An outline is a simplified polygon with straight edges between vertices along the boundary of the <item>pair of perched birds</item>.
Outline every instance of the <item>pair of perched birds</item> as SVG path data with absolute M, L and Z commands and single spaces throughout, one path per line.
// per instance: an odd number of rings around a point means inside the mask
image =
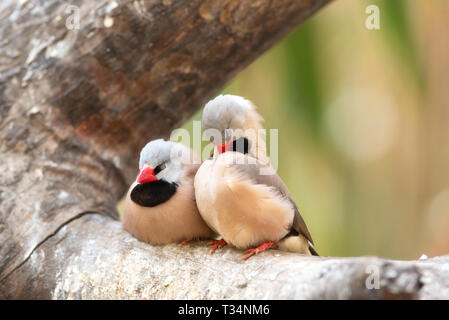
M 162 244 L 199 239 L 214 239 L 219 235 L 222 239 L 212 241 L 211 253 L 229 243 L 240 249 L 249 249 L 243 259 L 268 249 L 274 248 L 309 255 L 318 255 L 312 246 L 312 238 L 286 186 L 273 169 L 266 154 L 265 142 L 258 138 L 258 133 L 262 126 L 263 118 L 259 115 L 251 102 L 241 97 L 232 95 L 220 95 L 206 104 L 203 112 L 202 123 L 203 129 L 214 145 L 214 152 L 212 157 L 202 163 L 193 151 L 181 144 L 160 139 L 149 142 L 141 151 L 139 165 L 140 171 L 136 180 L 131 186 L 126 197 L 125 206 L 122 218 L 124 228 L 138 239 L 153 244 Z

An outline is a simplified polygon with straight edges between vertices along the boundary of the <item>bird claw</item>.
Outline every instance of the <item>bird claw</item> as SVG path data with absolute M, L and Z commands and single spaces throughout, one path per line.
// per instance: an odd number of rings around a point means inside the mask
M 182 244 L 183 246 L 188 244 L 189 242 L 189 240 L 184 240 L 181 242 L 181 246 Z
M 228 243 L 223 239 L 219 239 L 221 240 L 213 240 L 209 242 L 209 245 L 212 245 L 212 248 L 210 250 L 211 255 L 213 253 L 218 249 L 222 248 Z
M 249 252 L 240 259 L 245 260 L 246 260 L 252 256 L 264 251 L 274 248 L 277 246 L 276 242 L 272 241 L 266 241 L 264 242 L 256 248 L 250 249 L 245 252 Z

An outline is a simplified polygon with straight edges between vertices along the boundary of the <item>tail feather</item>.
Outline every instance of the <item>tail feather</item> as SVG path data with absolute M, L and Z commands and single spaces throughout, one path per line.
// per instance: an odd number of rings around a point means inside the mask
M 311 254 L 315 256 L 319 256 L 319 255 L 315 249 L 314 249 L 312 245 L 309 244 L 309 250 Z

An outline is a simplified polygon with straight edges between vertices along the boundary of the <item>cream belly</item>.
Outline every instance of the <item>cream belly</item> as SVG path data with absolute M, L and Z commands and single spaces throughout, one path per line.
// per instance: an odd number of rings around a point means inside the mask
M 223 237 L 229 243 L 239 248 L 244 249 L 256 246 L 265 241 L 279 241 L 288 233 L 293 220 L 294 210 L 291 204 L 277 193 L 270 187 L 254 183 L 243 173 L 236 170 L 232 165 L 236 161 L 247 161 L 247 156 L 239 153 L 229 152 L 220 155 L 215 159 L 205 161 L 197 172 L 195 179 L 195 192 L 198 208 L 203 218 L 209 226 Z
M 164 244 L 195 239 L 207 239 L 215 236 L 202 219 L 194 202 L 194 192 L 192 183 L 181 184 L 174 195 L 167 201 L 154 207 L 142 207 L 133 202 L 130 198 L 130 194 L 136 183 L 136 181 L 130 188 L 126 197 L 122 221 L 124 228 L 139 240 L 153 244 Z

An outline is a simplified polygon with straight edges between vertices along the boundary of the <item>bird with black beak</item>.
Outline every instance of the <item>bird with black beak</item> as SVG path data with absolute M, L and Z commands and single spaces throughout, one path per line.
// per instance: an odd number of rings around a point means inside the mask
M 262 124 L 263 118 L 258 114 L 254 105 L 249 101 L 241 97 L 232 95 L 220 95 L 206 104 L 202 118 L 202 127 L 214 146 L 213 158 L 205 161 L 198 170 L 194 181 L 196 201 L 200 213 L 204 220 L 222 239 L 213 243 L 212 252 L 228 243 L 240 249 L 248 249 L 245 259 L 271 248 L 308 255 L 318 255 L 313 246 L 313 240 L 297 207 L 285 184 L 272 167 L 266 153 L 266 145 L 259 137 L 259 130 L 263 128 Z
M 143 148 L 140 154 L 139 166 L 140 170 L 135 182 L 131 186 L 126 196 L 124 210 L 122 217 L 123 227 L 137 239 L 152 244 L 166 244 L 176 242 L 181 242 L 185 243 L 189 240 L 204 239 L 210 239 L 216 236 L 201 218 L 196 205 L 193 185 L 194 177 L 201 163 L 193 151 L 182 144 L 158 139 L 150 142 Z

